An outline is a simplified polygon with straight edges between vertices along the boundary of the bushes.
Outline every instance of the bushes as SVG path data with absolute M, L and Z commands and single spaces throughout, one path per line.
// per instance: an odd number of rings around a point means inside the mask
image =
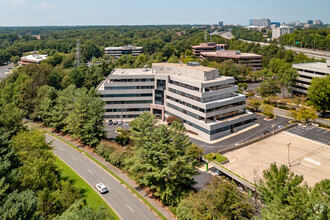
M 119 168 L 123 168 L 125 167 L 125 163 L 124 161 L 131 156 L 130 151 L 123 149 L 122 146 L 118 145 L 118 144 L 105 141 L 103 141 L 95 148 L 95 152 L 99 155 L 102 156 L 105 160 L 109 162 L 113 165 Z
M 278 108 L 285 109 L 286 110 L 290 110 L 290 107 L 283 105 L 279 105 Z

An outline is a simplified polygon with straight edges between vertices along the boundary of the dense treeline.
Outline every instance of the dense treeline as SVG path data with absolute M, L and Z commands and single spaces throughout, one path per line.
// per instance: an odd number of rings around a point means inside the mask
M 93 210 L 85 205 L 84 196 L 81 191 L 73 186 L 69 179 L 63 177 L 56 164 L 51 145 L 46 142 L 44 134 L 40 131 L 36 130 L 28 131 L 22 124 L 23 111 L 12 104 L 8 104 L 0 108 L 0 209 L 0 219 L 54 219 L 68 219 L 67 216 L 77 219 L 81 218 L 94 219 L 90 217 L 95 215 L 101 217 L 98 219 L 112 219 L 104 209 L 97 210 Z
M 265 40 L 262 32 L 253 30 L 249 30 L 245 28 L 239 27 L 232 29 L 232 34 L 233 34 L 235 38 L 247 40 L 259 42 L 265 42 Z
M 315 29 L 299 30 L 295 30 L 293 33 L 284 35 L 279 39 L 280 44 L 282 45 L 286 45 L 299 47 L 315 49 L 324 50 L 330 50 L 330 27 L 323 29 Z

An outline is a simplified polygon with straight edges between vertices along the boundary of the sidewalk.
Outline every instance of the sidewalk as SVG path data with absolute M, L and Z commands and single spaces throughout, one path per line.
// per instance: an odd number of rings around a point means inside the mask
M 175 220 L 176 218 L 175 217 L 169 210 L 166 206 L 162 205 L 160 201 L 157 201 L 148 194 L 141 188 L 139 187 L 137 183 L 128 177 L 125 173 L 108 162 L 103 158 L 95 153 L 94 153 L 79 146 L 73 141 L 65 136 L 52 132 L 47 129 L 46 130 L 70 143 L 74 145 L 85 152 L 87 154 L 94 158 L 100 162 L 104 165 L 123 180 L 129 185 L 132 187 L 143 197 L 155 208 L 164 215 L 167 219 L 171 220 Z M 42 129 L 46 129 L 45 128 L 38 126 Z

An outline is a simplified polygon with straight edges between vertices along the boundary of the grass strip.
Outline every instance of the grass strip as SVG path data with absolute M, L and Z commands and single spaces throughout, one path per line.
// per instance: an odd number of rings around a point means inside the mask
M 108 212 L 117 220 L 121 220 L 120 219 L 115 213 L 108 205 L 100 196 L 99 194 L 92 189 L 90 185 L 86 182 L 73 170 L 65 163 L 60 159 L 56 156 L 56 162 L 58 167 L 60 168 L 62 176 L 68 178 L 73 184 L 76 188 L 82 191 L 86 200 L 87 206 L 88 206 L 95 210 L 99 209 L 101 206 L 105 207 Z
M 103 164 L 99 161 L 92 157 L 88 154 L 85 153 L 85 157 L 86 156 L 92 160 L 100 166 L 107 171 L 118 180 L 120 181 L 120 183 L 124 185 L 128 188 L 136 195 L 151 209 L 158 215 L 161 219 L 166 220 L 166 217 L 161 214 L 163 213 L 160 212 L 155 208 L 142 196 L 132 187 L 123 180 L 118 176 L 110 170 Z M 60 140 L 70 146 L 74 148 L 80 152 L 85 152 L 71 143 L 56 135 L 55 135 L 48 131 L 44 129 L 43 129 L 45 132 L 54 137 Z M 33 125 L 29 123 L 32 127 L 38 128 L 38 126 Z

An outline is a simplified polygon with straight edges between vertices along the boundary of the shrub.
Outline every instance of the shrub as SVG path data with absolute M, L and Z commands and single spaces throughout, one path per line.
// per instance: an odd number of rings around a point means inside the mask
M 123 149 L 122 146 L 118 145 L 118 144 L 105 141 L 103 141 L 95 148 L 95 152 L 99 155 L 102 156 L 105 160 L 109 162 L 113 165 L 119 168 L 124 168 L 125 166 L 125 161 L 127 157 L 128 159 L 131 155 L 130 151 Z
M 123 128 L 121 127 L 117 127 L 116 129 L 116 133 L 117 132 L 119 133 L 123 131 Z
M 290 110 L 290 107 L 283 105 L 279 105 L 278 108 L 285 109 L 286 110 Z

